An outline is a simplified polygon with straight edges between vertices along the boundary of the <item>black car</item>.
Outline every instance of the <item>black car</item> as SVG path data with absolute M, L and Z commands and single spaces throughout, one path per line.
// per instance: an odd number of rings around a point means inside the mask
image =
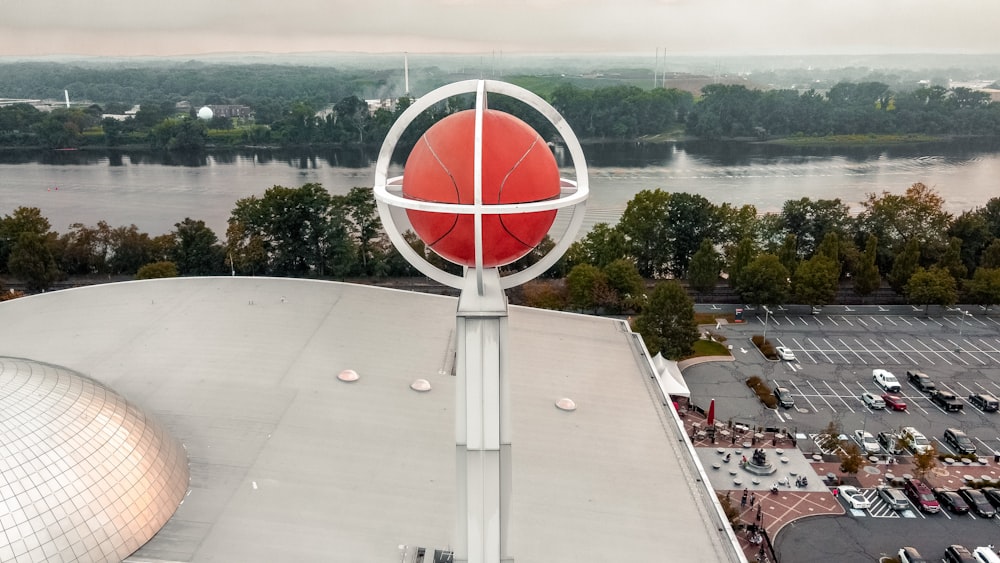
M 942 506 L 951 512 L 957 514 L 968 513 L 970 509 L 969 505 L 965 501 L 956 491 L 940 487 L 932 489 L 934 496 Z
M 968 400 L 971 404 L 985 412 L 995 412 L 1000 410 L 1000 400 L 991 395 L 984 393 L 977 393 L 969 396 Z
M 989 502 L 996 508 L 1000 508 L 1000 489 L 993 487 L 984 487 L 979 489 L 986 497 Z
M 936 386 L 929 376 L 922 372 L 907 370 L 907 378 L 910 383 L 919 390 L 926 392 L 931 392 L 936 390 Z
M 993 518 L 996 514 L 995 508 L 990 502 L 982 491 L 968 487 L 960 487 L 958 492 L 975 513 L 985 518 Z
M 977 449 L 975 445 L 962 430 L 955 428 L 947 428 L 944 433 L 944 441 L 949 444 L 962 454 L 974 454 Z
M 976 563 L 976 559 L 972 555 L 970 551 L 965 547 L 961 545 L 954 544 L 947 547 L 945 553 L 945 561 L 948 563 Z
M 964 406 L 960 398 L 953 393 L 942 390 L 937 390 L 931 394 L 931 400 L 945 410 L 950 412 L 961 411 Z
M 794 399 L 791 391 L 786 388 L 780 387 L 776 387 L 773 394 L 783 408 L 790 408 L 794 407 Z

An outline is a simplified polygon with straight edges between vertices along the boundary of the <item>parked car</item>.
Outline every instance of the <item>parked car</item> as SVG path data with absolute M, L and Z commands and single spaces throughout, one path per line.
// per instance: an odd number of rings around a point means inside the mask
M 932 402 L 938 405 L 943 409 L 949 412 L 954 412 L 962 410 L 964 406 L 960 398 L 953 393 L 942 390 L 937 390 L 932 393 L 930 397 Z
M 866 498 L 863 495 L 856 487 L 848 485 L 839 486 L 838 493 L 851 508 L 858 509 L 869 509 L 871 505 L 870 501 Z
M 968 549 L 961 545 L 955 544 L 948 546 L 945 551 L 945 561 L 948 563 L 976 563 L 976 560 Z
M 878 496 L 893 509 L 898 511 L 908 509 L 910 504 L 902 490 L 884 485 L 879 485 L 877 489 Z
M 930 488 L 924 482 L 914 478 L 905 481 L 903 489 L 912 502 L 920 508 L 923 512 L 930 513 L 935 513 L 940 511 L 940 505 Z
M 1000 563 L 1000 556 L 993 550 L 992 546 L 987 547 L 981 546 L 973 549 L 973 558 L 978 563 Z
M 962 487 L 958 489 L 959 495 L 963 498 L 973 511 L 980 516 L 986 518 L 993 518 L 996 514 L 996 510 L 987 498 L 985 494 L 979 490 L 969 487 Z
M 864 392 L 860 397 L 864 404 L 871 409 L 876 410 L 885 408 L 885 402 L 878 396 L 872 393 L 868 392 Z
M 925 392 L 930 392 L 935 390 L 936 386 L 929 376 L 923 372 L 907 370 L 907 378 L 910 383 L 919 390 Z
M 778 400 L 779 404 L 784 408 L 792 408 L 794 405 L 794 399 L 790 390 L 783 387 L 777 387 L 774 391 L 774 395 Z
M 985 412 L 995 412 L 1000 410 L 1000 400 L 991 395 L 984 393 L 969 395 L 968 401 L 974 406 Z
M 1000 489 L 992 487 L 985 487 L 980 490 L 985 496 L 990 503 L 996 508 L 1000 508 Z
M 977 449 L 975 445 L 962 430 L 955 428 L 947 428 L 944 433 L 944 441 L 949 444 L 962 454 L 974 454 Z
M 970 509 L 969 505 L 965 501 L 956 491 L 940 487 L 935 487 L 932 491 L 939 504 L 953 513 L 958 514 L 968 513 Z
M 795 356 L 793 352 L 789 348 L 781 346 L 775 348 L 776 352 L 781 359 L 787 361 L 795 361 Z
M 897 557 L 901 563 L 929 563 L 931 561 L 921 556 L 921 555 L 915 548 L 907 546 L 901 548 L 898 553 Z
M 931 442 L 920 432 L 913 427 L 904 427 L 902 430 L 902 437 L 909 441 L 909 448 L 915 453 L 924 453 L 933 446 Z
M 898 437 L 894 433 L 886 431 L 881 431 L 876 435 L 876 439 L 882 447 L 892 455 L 900 455 L 904 453 L 904 448 L 900 445 Z
M 875 384 L 887 392 L 894 393 L 901 391 L 901 387 L 895 376 L 889 371 L 882 369 L 873 369 L 873 380 Z
M 862 448 L 865 454 L 868 455 L 877 454 L 881 452 L 881 448 L 879 444 L 871 433 L 865 430 L 855 430 L 854 434 L 854 438 Z
M 887 393 L 880 396 L 887 408 L 896 411 L 904 411 L 907 409 L 907 405 L 901 397 L 897 395 Z

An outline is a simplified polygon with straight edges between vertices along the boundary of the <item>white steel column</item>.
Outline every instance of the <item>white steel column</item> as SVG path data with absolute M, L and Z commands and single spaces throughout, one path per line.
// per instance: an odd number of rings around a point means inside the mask
M 507 551 L 511 480 L 510 453 L 509 390 L 506 375 L 506 348 L 508 324 L 506 297 L 501 286 L 497 269 L 483 269 L 481 287 L 474 269 L 467 269 L 457 311 L 456 408 L 456 449 L 458 497 L 456 561 L 472 563 L 505 563 L 513 561 Z

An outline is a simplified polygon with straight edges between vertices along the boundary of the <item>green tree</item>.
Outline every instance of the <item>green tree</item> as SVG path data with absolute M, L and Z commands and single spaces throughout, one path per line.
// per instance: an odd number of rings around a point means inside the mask
M 218 274 L 225 271 L 224 262 L 224 251 L 214 231 L 206 226 L 204 221 L 186 218 L 181 222 L 175 224 L 175 230 L 172 234 L 174 244 L 171 250 L 172 263 L 181 274 L 201 276 Z
M 861 298 L 863 303 L 865 297 L 871 294 L 881 286 L 881 277 L 876 263 L 877 239 L 873 234 L 868 236 L 864 256 L 860 261 L 853 277 L 853 288 L 855 293 Z
M 138 280 L 164 278 L 178 277 L 178 271 L 177 267 L 173 262 L 165 261 L 148 263 L 140 267 L 136 274 L 135 278 Z
M 645 295 L 645 281 L 639 273 L 634 263 L 626 259 L 619 259 L 612 262 L 602 269 L 609 288 L 614 292 L 622 309 L 637 309 L 642 307 Z
M 932 444 L 922 452 L 915 452 L 913 457 L 914 473 L 920 478 L 924 477 L 937 465 L 937 451 Z
M 900 195 L 883 192 L 881 196 L 869 194 L 867 200 L 863 202 L 864 209 L 858 218 L 858 231 L 876 235 L 879 242 L 879 266 L 889 264 L 893 253 L 914 240 L 918 242 L 918 248 L 930 256 L 938 255 L 946 245 L 946 234 L 951 221 L 951 215 L 943 210 L 944 199 L 932 189 L 921 183 L 916 183 L 909 187 L 904 195 Z
M 938 262 L 938 266 L 946 270 L 957 280 L 966 279 L 969 271 L 962 260 L 961 253 L 962 241 L 955 237 L 951 237 L 949 244 Z
M 780 261 L 793 276 L 799 264 L 797 246 L 797 237 L 791 233 L 785 236 L 784 241 L 777 254 Z
M 339 210 L 341 216 L 347 219 L 347 231 L 357 253 L 353 262 L 359 264 L 362 275 L 370 275 L 374 273 L 372 261 L 372 246 L 382 231 L 382 227 L 373 193 L 370 188 L 353 187 L 346 196 L 331 196 L 332 207 Z
M 966 287 L 970 300 L 975 303 L 982 305 L 988 310 L 990 306 L 1000 303 L 1000 268 L 978 268 L 971 279 L 966 283 Z
M 758 307 L 762 305 L 776 306 L 783 303 L 787 300 L 789 288 L 788 272 L 775 255 L 771 254 L 762 254 L 751 262 L 740 274 L 736 290 L 743 302 Z
M 596 311 L 601 304 L 607 284 L 607 279 L 604 273 L 598 268 L 589 264 L 579 264 L 572 269 L 568 275 L 566 281 L 569 306 L 575 309 Z
M 667 225 L 671 250 L 668 266 L 669 272 L 678 278 L 686 277 L 690 260 L 703 240 L 718 232 L 720 225 L 715 206 L 704 197 L 699 195 L 680 192 L 671 194 L 667 206 Z
M 718 283 L 722 263 L 721 256 L 715 249 L 711 241 L 707 238 L 702 240 L 699 248 L 692 257 L 688 270 L 688 279 L 689 287 L 703 296 L 712 292 Z
M 919 266 L 920 252 L 920 244 L 918 240 L 914 238 L 907 241 L 901 253 L 898 254 L 892 264 L 892 268 L 889 274 L 888 280 L 891 286 L 896 293 L 902 295 L 906 285 Z
M 30 233 L 42 237 L 48 234 L 50 227 L 50 221 L 42 215 L 40 209 L 35 207 L 18 207 L 10 214 L 0 219 L 0 267 L 6 268 L 9 259 L 14 246 L 18 243 L 20 236 L 24 233 Z
M 905 295 L 910 303 L 924 306 L 924 313 L 927 314 L 929 305 L 934 304 L 945 307 L 955 304 L 958 294 L 955 280 L 948 271 L 938 267 L 933 267 L 929 269 L 918 268 L 905 286 Z
M 840 454 L 841 465 L 840 470 L 847 474 L 853 475 L 857 474 L 866 463 L 866 459 L 857 444 L 851 443 L 844 448 Z
M 620 229 L 611 227 L 606 223 L 597 223 L 591 229 L 579 242 L 583 258 L 586 262 L 598 267 L 602 268 L 619 259 L 628 257 L 628 250 L 626 237 Z
M 625 237 L 630 255 L 634 258 L 640 274 L 645 278 L 654 278 L 666 273 L 673 252 L 667 220 L 671 195 L 663 190 L 644 190 L 636 194 L 628 203 L 618 224 L 618 228 Z
M 288 188 L 277 185 L 267 190 L 262 198 L 252 196 L 238 200 L 229 220 L 230 227 L 227 231 L 227 247 L 232 253 L 243 256 L 236 263 L 264 265 L 264 273 L 271 275 L 325 275 L 331 249 L 344 249 L 347 234 L 341 222 L 336 230 L 331 223 L 331 197 L 320 184 L 309 183 L 297 188 Z
M 792 280 L 792 290 L 798 301 L 814 307 L 828 304 L 834 302 L 839 286 L 839 265 L 831 258 L 818 252 L 810 259 L 802 263 L 793 275 Z
M 751 238 L 745 236 L 734 249 L 729 264 L 729 281 L 731 286 L 738 291 L 744 270 L 752 263 L 757 256 L 758 252 Z
M 7 268 L 10 273 L 23 281 L 29 289 L 36 291 L 48 289 L 61 276 L 45 236 L 31 231 L 24 231 L 19 234 L 17 241 L 13 246 L 7 264 Z
M 783 227 L 790 234 L 795 235 L 798 256 L 804 258 L 812 257 L 821 241 L 830 234 L 842 235 L 851 231 L 852 221 L 849 212 L 849 206 L 843 203 L 839 199 L 829 200 L 812 200 L 808 198 L 802 198 L 798 200 L 789 200 L 784 203 L 781 215 Z
M 980 262 L 980 267 L 991 268 L 1000 268 L 1000 237 L 992 241 L 984 250 Z
M 641 314 L 635 319 L 635 329 L 642 336 L 647 348 L 651 354 L 661 353 L 667 358 L 676 360 L 690 354 L 692 346 L 699 336 L 694 314 L 693 302 L 678 282 L 671 280 L 657 283 L 650 296 L 647 305 Z

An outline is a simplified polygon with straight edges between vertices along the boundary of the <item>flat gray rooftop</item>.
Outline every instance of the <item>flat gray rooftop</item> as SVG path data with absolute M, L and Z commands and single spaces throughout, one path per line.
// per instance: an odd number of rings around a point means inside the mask
M 347 284 L 288 279 L 228 278 L 170 279 L 102 285 L 43 294 L 0 304 L 0 356 L 19 357 L 65 366 L 107 384 L 160 420 L 187 448 L 191 472 L 190 493 L 166 526 L 128 561 L 401 561 L 401 547 L 447 548 L 455 534 L 454 339 L 456 299 Z M 718 531 L 685 447 L 621 321 L 512 307 L 509 322 L 513 434 L 513 497 L 510 550 L 518 563 L 679 560 L 712 562 L 730 559 L 724 535 Z M 573 398 L 579 409 L 564 413 L 553 405 L 561 397 Z M 355 369 L 361 380 L 346 384 L 335 377 L 343 369 Z M 422 377 L 434 386 L 429 393 L 414 392 L 409 385 Z

